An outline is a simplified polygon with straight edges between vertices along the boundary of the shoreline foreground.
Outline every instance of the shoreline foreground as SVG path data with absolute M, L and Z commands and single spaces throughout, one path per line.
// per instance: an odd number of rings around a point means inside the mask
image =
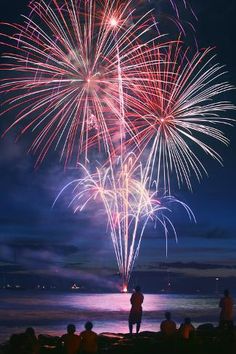
M 178 333 L 174 336 L 170 338 L 164 337 L 161 332 L 156 332 L 144 331 L 137 334 L 129 335 L 131 334 L 113 333 L 106 332 L 98 334 L 98 345 L 99 349 L 97 354 L 186 354 L 232 354 L 236 353 L 236 326 L 231 330 L 224 330 L 214 326 L 210 323 L 205 323 L 198 326 L 193 337 L 188 340 L 184 340 L 179 337 Z M 58 347 L 58 342 L 59 336 L 51 336 L 44 334 L 39 334 L 38 337 L 40 349 L 39 354 L 59 354 L 63 352 Z M 0 354 L 32 354 L 21 350 L 22 333 L 11 335 L 11 339 L 14 335 L 14 345 L 10 344 L 10 340 L 0 345 Z

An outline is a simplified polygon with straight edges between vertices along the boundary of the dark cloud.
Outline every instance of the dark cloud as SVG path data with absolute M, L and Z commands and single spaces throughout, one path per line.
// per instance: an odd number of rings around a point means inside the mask
M 202 263 L 192 262 L 184 263 L 186 262 L 169 262 L 167 263 L 162 263 L 158 264 L 158 267 L 161 269 L 176 268 L 181 268 L 179 269 L 186 268 L 199 269 L 203 270 L 208 269 L 236 269 L 236 264 L 231 266 L 227 265 L 217 264 Z
M 68 258 L 69 258 L 76 254 L 79 258 L 79 252 L 78 248 L 74 245 L 66 244 L 61 244 L 53 242 L 47 242 L 47 240 L 41 239 L 18 238 L 17 240 L 10 240 L 6 243 L 0 245 L 0 260 L 10 262 L 18 267 L 22 267 L 27 268 L 32 271 L 39 268 L 50 269 L 50 267 L 56 264 L 62 264 L 66 262 Z
M 24 270 L 25 270 L 25 268 L 16 264 L 6 263 L 4 263 L 0 261 L 0 274 L 9 273 L 13 273 L 15 274 Z
M 201 232 L 197 233 L 194 235 L 192 236 L 197 237 L 209 239 L 228 239 L 233 238 L 235 237 L 231 231 L 231 230 L 224 229 L 218 228 L 212 228 L 214 229 L 206 230 L 205 230 Z
M 67 243 L 61 243 L 51 242 L 41 238 L 42 239 L 22 238 L 18 238 L 15 240 L 11 240 L 7 245 L 15 251 L 26 250 L 33 251 L 38 250 L 36 251 L 45 250 L 50 251 L 55 253 L 56 254 L 60 255 L 61 254 L 65 255 L 69 255 L 73 254 L 78 251 L 78 247 L 74 245 L 71 245 Z

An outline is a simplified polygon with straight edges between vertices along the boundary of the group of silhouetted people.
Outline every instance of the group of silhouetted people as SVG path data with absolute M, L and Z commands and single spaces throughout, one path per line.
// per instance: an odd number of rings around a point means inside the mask
M 133 332 L 133 325 L 136 324 L 136 333 L 139 333 L 140 328 L 142 319 L 142 304 L 144 300 L 144 296 L 141 292 L 140 286 L 136 286 L 134 291 L 130 299 L 131 307 L 128 320 L 129 326 L 129 331 L 131 335 Z M 168 310 L 165 314 L 165 320 L 161 322 L 160 329 L 162 334 L 166 336 L 171 336 L 177 332 L 177 327 L 175 322 L 171 318 L 171 314 Z M 191 322 L 191 318 L 185 318 L 184 323 L 182 323 L 179 329 L 179 332 L 184 339 L 188 339 L 194 331 L 195 329 Z
M 86 354 L 93 354 L 97 353 L 98 346 L 97 341 L 97 334 L 93 331 L 92 330 L 93 326 L 92 322 L 89 321 L 85 323 L 85 330 L 80 333 L 79 335 L 74 332 L 76 332 L 76 328 L 74 324 L 69 324 L 67 327 L 67 333 L 61 336 L 59 340 L 59 345 L 65 354 L 79 354 L 77 353 Z
M 136 286 L 132 295 L 130 299 L 131 307 L 128 320 L 129 326 L 129 331 L 131 335 L 133 332 L 133 325 L 136 324 L 136 333 L 138 333 L 140 329 L 142 318 L 142 306 L 144 299 L 144 295 L 142 294 L 140 286 Z M 224 292 L 224 296 L 220 299 L 219 306 L 221 309 L 219 323 L 219 327 L 223 329 L 233 329 L 233 300 L 227 288 Z M 177 329 L 176 324 L 171 318 L 171 313 L 167 311 L 165 314 L 165 320 L 161 324 L 160 328 L 162 333 L 168 336 L 174 333 L 176 333 Z M 194 333 L 195 329 L 191 322 L 191 318 L 186 317 L 184 321 L 181 325 L 178 332 L 179 332 L 183 339 L 189 339 L 192 334 Z
M 161 332 L 165 337 L 169 337 L 177 333 L 177 325 L 176 325 L 175 321 L 173 321 L 171 317 L 171 313 L 168 311 L 166 312 L 165 313 L 165 320 L 162 321 L 160 327 Z M 195 329 L 191 322 L 191 320 L 189 317 L 185 317 L 184 322 L 179 326 L 178 333 L 181 335 L 179 336 L 185 340 L 188 340 L 194 333 Z
M 57 352 L 64 354 L 96 354 L 98 349 L 97 338 L 97 334 L 92 330 L 93 326 L 92 322 L 89 321 L 85 323 L 85 330 L 80 333 L 81 334 L 76 334 L 76 326 L 73 324 L 69 324 L 67 327 L 67 333 L 60 337 L 57 343 Z M 37 337 L 36 337 L 34 329 L 30 327 L 31 328 L 27 328 L 25 332 L 21 334 L 15 334 L 11 336 L 10 341 L 10 354 L 39 354 L 40 350 L 40 345 Z
M 85 323 L 85 330 L 78 334 L 76 334 L 76 328 L 74 324 L 69 324 L 67 327 L 67 333 L 62 335 L 58 340 L 57 345 L 57 352 L 65 354 L 96 354 L 98 350 L 98 335 L 93 330 L 93 323 L 89 321 Z M 164 339 L 171 343 L 171 338 L 175 338 L 178 333 L 178 337 L 187 342 L 194 336 L 195 330 L 190 318 L 186 317 L 178 329 L 175 321 L 171 317 L 171 312 L 167 311 L 165 313 L 165 318 L 160 325 L 160 331 Z M 33 328 L 29 327 L 23 334 L 13 334 L 10 339 L 10 354 L 39 354 L 40 350 L 40 345 Z M 144 299 L 144 297 L 139 286 L 136 287 L 130 299 L 131 307 L 128 320 L 130 334 L 132 335 L 133 331 L 133 325 L 136 324 L 136 333 L 138 333 L 140 329 L 142 318 L 142 306 Z M 219 328 L 228 331 L 233 329 L 233 300 L 228 290 L 224 290 L 224 295 L 220 300 L 219 305 L 220 309 Z

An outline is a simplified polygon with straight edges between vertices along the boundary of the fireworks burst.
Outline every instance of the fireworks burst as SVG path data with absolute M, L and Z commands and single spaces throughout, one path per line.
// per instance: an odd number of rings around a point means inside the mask
M 98 146 L 100 151 L 110 155 L 114 149 L 117 133 L 124 115 L 124 91 L 125 81 L 121 78 L 127 76 L 131 68 L 135 71 L 133 61 L 137 62 L 141 51 L 149 51 L 146 41 L 140 41 L 155 25 L 147 13 L 134 22 L 131 1 L 125 3 L 111 0 L 97 1 L 81 1 L 69 0 L 64 2 L 53 0 L 49 5 L 43 1 L 30 1 L 31 17 L 25 17 L 25 25 L 15 24 L 5 24 L 13 30 L 13 35 L 1 34 L 6 39 L 3 44 L 9 47 L 10 51 L 2 56 L 9 61 L 1 65 L 1 70 L 8 71 L 8 77 L 1 80 L 1 92 L 10 95 L 5 102 L 6 108 L 1 115 L 12 109 L 19 111 L 14 121 L 4 134 L 17 125 L 21 126 L 19 136 L 31 130 L 34 139 L 29 151 L 39 154 L 36 165 L 41 163 L 51 148 L 58 148 L 61 152 L 61 157 L 67 165 L 71 160 L 80 161 L 80 155 L 84 154 L 84 160 L 88 160 L 88 150 L 94 145 Z M 155 31 L 156 37 L 152 36 L 148 41 L 153 41 L 159 37 Z
M 166 214 L 170 213 L 169 204 L 177 203 L 184 207 L 190 219 L 195 220 L 192 212 L 187 205 L 171 196 L 167 196 L 159 199 L 156 191 L 152 192 L 147 189 L 148 181 L 141 164 L 136 167 L 132 164 L 135 159 L 133 155 L 128 155 L 122 163 L 106 169 L 102 168 L 98 169 L 92 174 L 83 166 L 85 177 L 71 182 L 65 186 L 56 199 L 70 186 L 75 184 L 73 191 L 73 197 L 69 205 L 73 207 L 75 213 L 83 210 L 90 202 L 101 201 L 107 216 L 108 225 L 118 266 L 123 282 L 123 288 L 127 287 L 134 264 L 139 252 L 141 242 L 144 231 L 149 220 L 153 221 L 155 225 L 158 223 L 163 227 L 166 239 L 166 252 L 167 250 L 167 238 L 168 230 L 171 228 L 177 240 L 177 236 L 173 225 L 170 219 Z
M 179 186 L 186 184 L 190 190 L 192 176 L 194 173 L 199 181 L 202 177 L 202 173 L 208 173 L 197 152 L 203 152 L 222 163 L 220 155 L 209 145 L 212 139 L 227 145 L 229 141 L 219 127 L 223 125 L 232 125 L 233 121 L 226 113 L 230 110 L 235 109 L 234 105 L 226 101 L 217 101 L 216 97 L 234 88 L 220 78 L 225 74 L 220 65 L 214 62 L 215 56 L 210 56 L 211 50 L 207 49 L 198 53 L 189 61 L 188 56 L 188 50 L 183 52 L 180 44 L 171 45 L 166 53 L 166 58 L 151 66 L 145 67 L 146 58 L 144 58 L 143 66 L 138 78 L 133 84 L 132 90 L 137 99 L 132 101 L 130 105 L 134 104 L 129 123 L 135 133 L 128 141 L 129 148 L 139 153 L 139 159 L 147 148 L 148 149 L 147 170 L 152 181 L 151 175 L 156 180 L 157 188 L 161 185 L 170 192 L 171 182 L 171 176 L 175 176 Z M 155 56 L 160 57 L 159 49 L 157 47 Z M 155 52 L 153 51 L 149 59 L 150 62 Z
M 129 278 L 139 251 L 143 234 L 148 222 L 158 223 L 163 227 L 167 243 L 167 233 L 169 228 L 176 232 L 168 215 L 170 203 L 181 204 L 190 218 L 195 219 L 188 205 L 171 196 L 171 181 L 174 176 L 180 188 L 184 183 L 190 190 L 193 173 L 199 181 L 206 170 L 197 151 L 204 152 L 222 164 L 221 156 L 209 142 L 220 142 L 227 145 L 229 141 L 219 127 L 233 123 L 226 113 L 236 107 L 226 101 L 217 101 L 218 97 L 233 88 L 222 79 L 223 69 L 216 61 L 209 48 L 190 56 L 180 40 L 164 42 L 157 21 L 151 10 L 140 16 L 134 9 L 134 1 L 110 0 L 51 0 L 48 5 L 44 0 L 34 0 L 29 3 L 30 15 L 23 24 L 4 24 L 13 34 L 0 33 L 3 39 L 0 43 L 8 47 L 8 51 L 3 56 L 7 62 L 3 63 L 0 68 L 8 75 L 1 80 L 0 94 L 6 95 L 2 116 L 11 110 L 18 113 L 3 135 L 18 126 L 20 136 L 27 132 L 32 132 L 33 142 L 29 150 L 38 156 L 36 165 L 40 164 L 51 149 L 58 149 L 65 166 L 71 163 L 83 166 L 85 176 L 66 185 L 58 197 L 70 186 L 74 186 L 71 204 L 76 212 L 81 211 L 90 203 L 101 202 L 106 213 L 108 225 L 119 269 L 123 279 L 123 289 L 127 289 Z M 103 158 L 102 167 L 90 174 L 88 166 L 94 148 Z M 181 21 L 178 7 L 173 0 L 168 0 L 176 15 L 175 23 L 184 37 L 186 33 Z M 157 194 L 163 187 L 167 196 L 159 199 Z M 181 2 L 185 9 L 190 9 L 187 2 Z

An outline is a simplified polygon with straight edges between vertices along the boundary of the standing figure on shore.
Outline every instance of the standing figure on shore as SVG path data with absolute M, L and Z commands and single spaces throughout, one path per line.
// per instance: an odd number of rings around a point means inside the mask
M 76 328 L 74 324 L 69 324 L 67 327 L 67 333 L 61 336 L 59 340 L 59 344 L 62 345 L 63 351 L 66 354 L 77 354 L 80 348 L 80 339 L 79 335 L 75 334 L 76 330 Z
M 144 300 L 144 297 L 142 293 L 141 294 L 141 289 L 138 285 L 137 287 L 136 285 L 135 290 L 130 299 L 131 307 L 131 309 L 129 315 L 129 331 L 131 335 L 133 331 L 133 325 L 136 324 L 136 333 L 138 333 L 139 332 L 142 318 L 142 304 Z
M 175 333 L 176 335 L 176 324 L 171 318 L 171 312 L 167 311 L 165 313 L 165 320 L 162 321 L 160 327 L 161 332 L 164 336 L 169 337 L 174 335 Z
M 233 327 L 233 301 L 232 297 L 231 297 L 228 289 L 227 289 L 225 290 L 224 291 L 224 296 L 220 299 L 219 306 L 221 309 L 220 313 L 219 326 L 222 328 L 232 329 Z
M 97 344 L 98 339 L 98 335 L 93 330 L 92 332 L 93 324 L 93 323 L 89 321 L 85 323 L 85 331 L 81 332 L 80 336 L 81 340 L 81 354 L 93 354 L 97 353 L 98 347 L 98 342 Z

